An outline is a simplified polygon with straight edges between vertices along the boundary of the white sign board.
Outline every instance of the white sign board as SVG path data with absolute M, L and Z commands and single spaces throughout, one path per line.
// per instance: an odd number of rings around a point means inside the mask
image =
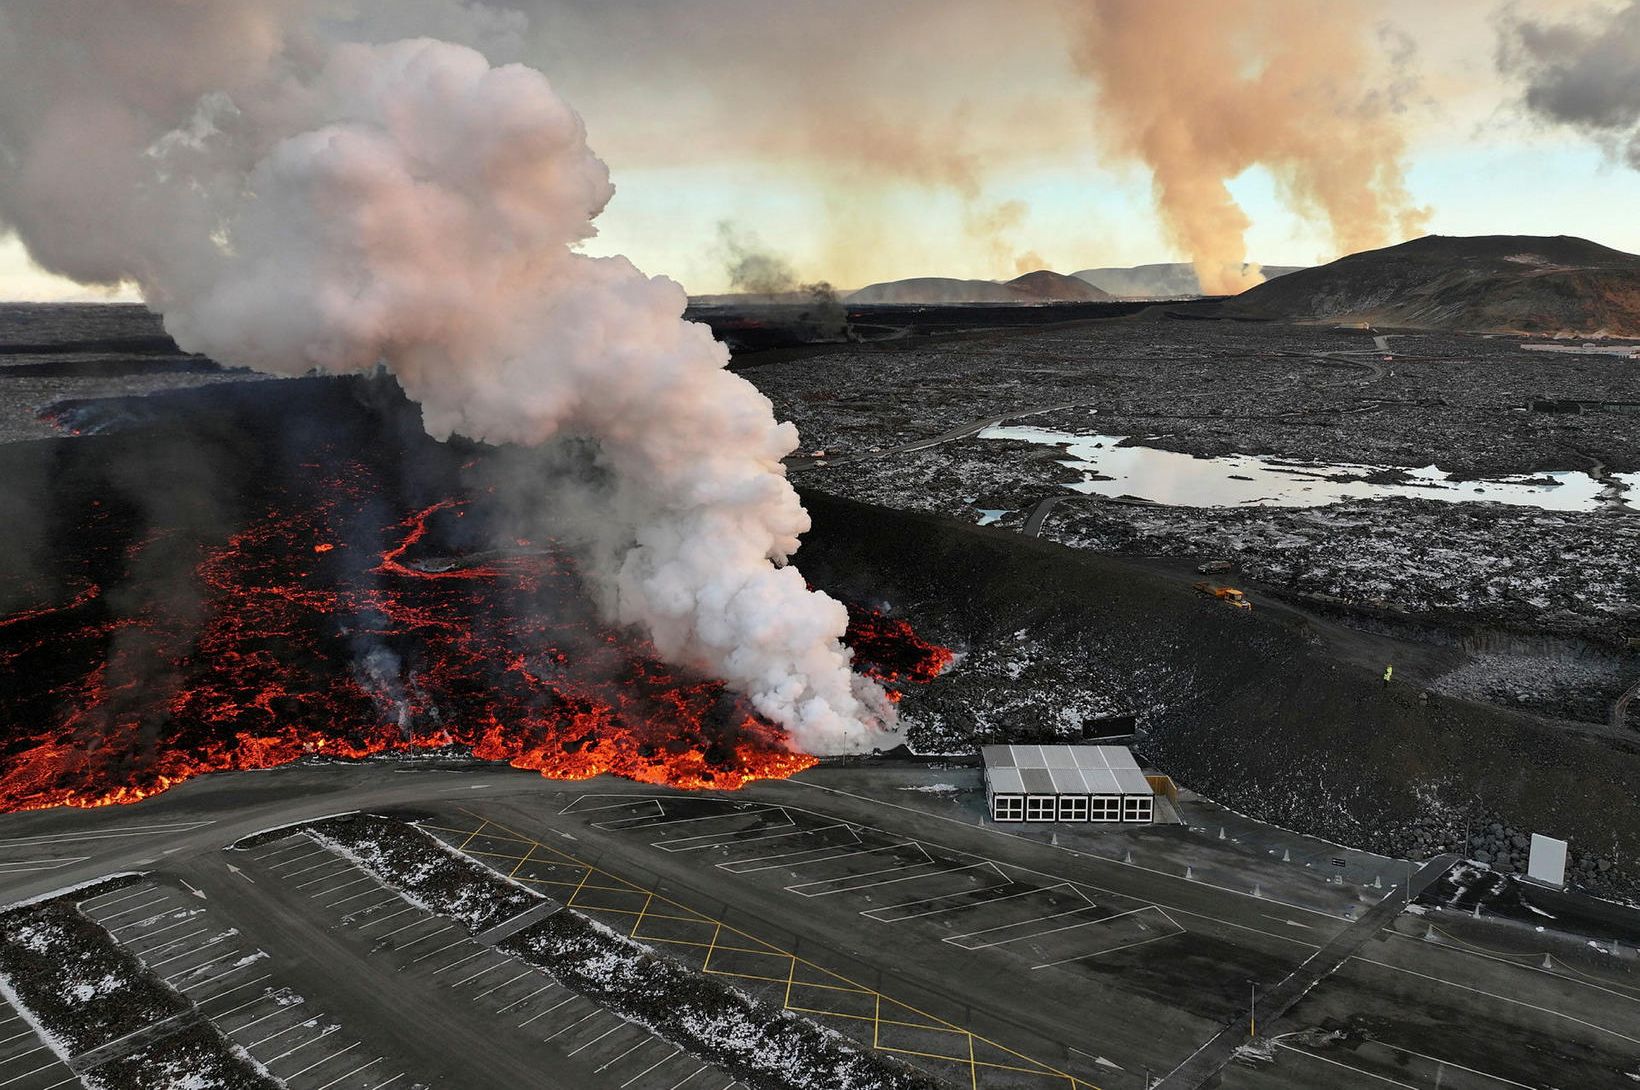
M 1565 883 L 1565 871 L 1568 846 L 1566 841 L 1544 836 L 1534 833 L 1531 838 L 1527 877 L 1533 881 L 1563 889 Z

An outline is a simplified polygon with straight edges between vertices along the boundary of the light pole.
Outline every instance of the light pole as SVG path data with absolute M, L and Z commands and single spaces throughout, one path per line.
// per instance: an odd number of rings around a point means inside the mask
M 1251 999 L 1249 1025 L 1249 1038 L 1256 1038 L 1256 1009 L 1257 991 L 1258 983 L 1253 980 L 1249 980 L 1251 991 Z

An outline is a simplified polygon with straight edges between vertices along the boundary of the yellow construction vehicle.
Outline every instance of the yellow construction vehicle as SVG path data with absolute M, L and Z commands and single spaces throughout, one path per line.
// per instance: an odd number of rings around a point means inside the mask
M 1253 606 L 1245 597 L 1244 592 L 1238 589 L 1226 586 L 1216 586 L 1206 581 L 1200 581 L 1193 584 L 1194 589 L 1201 593 L 1218 599 L 1238 609 L 1250 610 Z

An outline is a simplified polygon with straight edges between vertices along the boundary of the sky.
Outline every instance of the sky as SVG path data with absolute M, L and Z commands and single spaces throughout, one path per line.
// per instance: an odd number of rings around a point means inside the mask
M 538 67 L 585 119 L 591 145 L 609 165 L 617 191 L 586 251 L 630 256 L 646 273 L 670 275 L 698 294 L 730 288 L 724 224 L 739 242 L 780 257 L 801 281 L 826 280 L 844 288 L 920 274 L 1003 279 L 1034 268 L 1075 269 L 1235 255 L 1270 264 L 1306 265 L 1330 260 L 1365 240 L 1387 244 L 1423 233 L 1573 234 L 1640 252 L 1640 170 L 1624 105 L 1589 95 L 1586 74 L 1604 64 L 1620 75 L 1630 57 L 1599 44 L 1639 6 L 1624 0 L 1442 0 L 1218 0 L 1200 5 L 1067 0 L 778 3 L 767 0 L 513 0 L 487 8 L 444 0 L 397 0 L 390 16 L 366 14 L 356 0 L 336 14 L 338 33 L 453 35 L 479 46 L 494 59 Z M 0 237 L 0 300 L 135 298 L 130 288 L 87 288 L 41 271 L 15 236 Z M 1201 240 L 1225 219 L 1199 215 L 1204 184 L 1220 186 L 1247 225 L 1231 239 Z M 1371 190 L 1382 198 L 1365 227 L 1345 223 L 1351 196 Z

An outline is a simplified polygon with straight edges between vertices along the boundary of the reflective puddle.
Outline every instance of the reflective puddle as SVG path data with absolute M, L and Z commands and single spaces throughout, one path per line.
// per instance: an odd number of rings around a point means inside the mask
M 1482 480 L 1454 480 L 1436 466 L 1411 469 L 1338 463 L 1330 464 L 1242 455 L 1209 458 L 1139 446 L 1118 446 L 1126 437 L 1076 434 L 1026 426 L 995 426 L 977 433 L 981 439 L 1007 439 L 1063 448 L 1067 457 L 1060 462 L 1084 476 L 1066 487 L 1085 494 L 1136 498 L 1167 505 L 1203 507 L 1267 506 L 1310 507 L 1351 500 L 1373 500 L 1400 496 L 1458 502 L 1490 502 L 1566 511 L 1593 511 L 1601 506 L 1602 483 L 1581 470 Z M 1622 485 L 1625 505 L 1640 509 L 1640 474 L 1615 475 Z

